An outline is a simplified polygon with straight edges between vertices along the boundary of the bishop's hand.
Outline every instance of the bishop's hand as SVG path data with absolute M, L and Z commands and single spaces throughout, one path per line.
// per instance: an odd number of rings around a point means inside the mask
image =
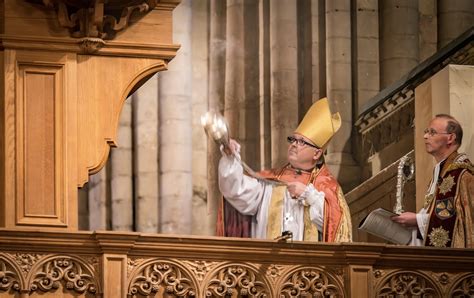
M 227 155 L 229 156 L 234 155 L 234 154 L 239 152 L 240 150 L 240 144 L 235 140 L 231 138 L 230 137 L 228 145 L 223 147 L 223 152 Z
M 298 199 L 305 190 L 306 189 L 306 185 L 300 182 L 289 182 L 288 181 L 287 186 L 288 191 L 293 199 Z

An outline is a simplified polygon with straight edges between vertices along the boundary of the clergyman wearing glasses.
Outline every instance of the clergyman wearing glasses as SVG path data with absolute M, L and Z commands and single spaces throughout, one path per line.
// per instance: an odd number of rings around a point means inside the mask
M 234 151 L 239 154 L 240 146 L 235 140 L 231 140 L 229 149 L 223 150 L 223 155 L 219 163 L 219 187 L 225 199 L 223 209 L 219 217 L 218 228 L 218 234 L 223 236 L 248 237 L 267 239 L 275 239 L 284 232 L 291 232 L 293 240 L 332 242 L 348 242 L 352 240 L 352 234 L 350 213 L 341 188 L 337 181 L 331 174 L 323 159 L 323 153 L 330 140 L 340 127 L 341 121 L 338 112 L 332 116 L 327 99 L 320 99 L 313 104 L 294 133 L 288 137 L 288 149 L 287 154 L 288 164 L 280 168 L 261 172 L 262 176 L 277 183 L 260 180 L 244 175 L 242 166 L 233 155 Z M 235 214 L 235 208 L 239 213 Z
M 474 168 L 465 153 L 458 153 L 458 149 L 461 145 L 463 134 L 462 127 L 456 119 L 446 114 L 439 114 L 434 117 L 424 131 L 424 140 L 427 153 L 433 156 L 437 163 L 432 174 L 432 179 L 426 193 L 424 207 L 417 213 L 405 212 L 398 216 L 394 216 L 392 220 L 413 229 L 411 245 L 420 246 L 451 247 L 460 248 L 474 248 Z

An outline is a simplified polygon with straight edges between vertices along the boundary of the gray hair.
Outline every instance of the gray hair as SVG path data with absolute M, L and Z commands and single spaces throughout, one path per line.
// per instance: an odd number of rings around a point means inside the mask
M 436 117 L 434 118 L 440 118 L 448 120 L 448 125 L 447 123 L 446 131 L 449 133 L 454 133 L 456 137 L 454 142 L 460 146 L 462 143 L 463 131 L 461 126 L 457 120 L 453 117 L 451 115 L 445 114 L 438 114 L 434 116 Z

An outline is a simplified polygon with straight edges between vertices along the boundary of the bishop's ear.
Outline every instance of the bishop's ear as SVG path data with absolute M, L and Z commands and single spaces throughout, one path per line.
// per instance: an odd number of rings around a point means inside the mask
M 322 155 L 323 151 L 320 149 L 316 149 L 316 150 L 313 156 L 313 160 L 316 161 L 320 159 Z

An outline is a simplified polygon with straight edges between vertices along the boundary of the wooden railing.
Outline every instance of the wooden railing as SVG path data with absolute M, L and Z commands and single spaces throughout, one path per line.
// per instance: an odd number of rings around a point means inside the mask
M 359 243 L 319 244 L 318 243 L 262 241 L 253 239 L 205 238 L 117 232 L 43 232 L 2 229 L 0 233 L 0 297 L 27 297 L 39 295 L 46 297 L 171 297 L 403 297 L 465 297 L 474 294 L 474 249 L 439 249 Z
M 373 242 L 386 243 L 387 241 L 362 231 L 358 230 L 358 224 L 372 211 L 378 208 L 384 208 L 388 210 L 393 210 L 396 203 L 396 191 L 398 175 L 399 159 L 381 171 L 376 175 L 365 181 L 345 195 L 351 214 L 353 233 L 353 241 Z M 404 194 L 402 200 L 404 207 L 404 211 L 416 212 L 415 189 L 415 179 L 407 181 L 402 190 Z M 414 159 L 413 151 L 407 155 Z

